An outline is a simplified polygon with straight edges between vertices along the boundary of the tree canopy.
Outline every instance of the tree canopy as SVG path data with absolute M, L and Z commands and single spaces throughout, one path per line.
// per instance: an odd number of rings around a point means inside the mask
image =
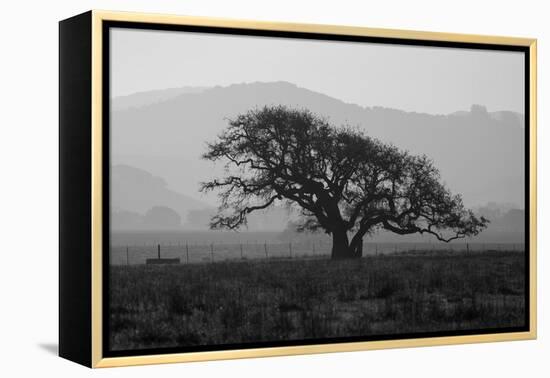
M 254 211 L 265 209 L 280 201 L 299 209 L 303 217 L 297 230 L 322 230 L 333 236 L 333 257 L 359 257 L 362 253 L 363 238 L 377 229 L 383 229 L 402 235 L 415 233 L 432 235 L 437 239 L 445 242 L 478 234 L 486 227 L 488 220 L 475 214 L 464 206 L 460 195 L 453 195 L 442 182 L 439 172 L 431 159 L 424 155 L 417 156 L 371 137 L 360 131 L 349 127 L 336 127 L 307 110 L 275 106 L 252 110 L 229 121 L 229 126 L 209 145 L 203 159 L 225 162 L 226 176 L 202 184 L 201 191 L 217 190 L 220 201 L 218 213 L 211 221 L 211 228 L 237 229 L 246 224 L 247 215 Z

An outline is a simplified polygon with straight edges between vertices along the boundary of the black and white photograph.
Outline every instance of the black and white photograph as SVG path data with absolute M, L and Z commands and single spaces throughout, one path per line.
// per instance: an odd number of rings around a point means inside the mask
M 506 46 L 492 47 L 316 36 L 203 29 L 173 30 L 118 25 L 108 28 L 108 138 L 108 238 L 105 309 L 106 355 L 230 349 L 524 331 L 528 329 L 528 135 L 526 124 L 526 52 Z
M 325 1 L 289 0 L 76 0 L 60 2 L 25 0 L 3 3 L 2 107 L 1 304 L 1 377 L 133 378 L 324 378 L 342 374 L 384 378 L 546 378 L 550 348 L 549 306 L 544 306 L 550 290 L 550 232 L 550 127 L 550 42 L 547 7 L 540 1 L 457 0 Z

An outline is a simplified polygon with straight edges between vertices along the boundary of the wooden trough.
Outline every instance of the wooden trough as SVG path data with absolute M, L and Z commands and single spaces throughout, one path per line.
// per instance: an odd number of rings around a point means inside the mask
M 178 258 L 150 258 L 145 260 L 147 265 L 162 264 L 180 264 L 180 259 Z
M 158 244 L 157 249 L 158 258 L 150 258 L 146 259 L 146 265 L 170 264 L 180 264 L 180 258 L 161 258 L 160 251 L 160 244 Z

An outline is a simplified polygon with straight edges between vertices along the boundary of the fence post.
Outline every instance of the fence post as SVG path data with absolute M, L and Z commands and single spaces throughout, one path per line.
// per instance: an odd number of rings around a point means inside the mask
M 268 256 L 267 243 L 265 240 L 264 244 L 264 248 L 266 257 L 267 260 Z
M 160 242 L 157 247 L 158 257 L 159 261 L 161 257 L 160 252 Z
M 188 242 L 186 242 L 186 261 L 188 265 L 189 263 L 189 253 Z
M 471 253 L 470 252 L 469 247 L 469 243 L 466 243 L 467 254 Z
M 211 262 L 215 261 L 214 260 L 214 252 L 213 243 L 210 244 L 211 256 Z
M 243 258 L 243 245 L 244 244 L 240 243 L 240 257 L 242 261 Z
M 292 260 L 292 244 L 293 243 L 289 242 L 289 255 Z
M 127 245 L 126 250 L 126 256 L 127 264 L 129 267 L 129 248 Z

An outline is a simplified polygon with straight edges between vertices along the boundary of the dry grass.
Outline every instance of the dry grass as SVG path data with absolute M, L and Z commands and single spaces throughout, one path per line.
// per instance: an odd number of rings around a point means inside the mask
M 410 254 L 368 257 L 355 261 L 333 261 L 326 259 L 292 260 L 252 260 L 170 266 L 111 266 L 111 280 L 110 347 L 115 350 L 238 343 L 316 338 L 396 334 L 422 332 L 480 329 L 523 326 L 525 317 L 524 288 L 524 254 L 517 252 L 493 252 L 471 254 Z

